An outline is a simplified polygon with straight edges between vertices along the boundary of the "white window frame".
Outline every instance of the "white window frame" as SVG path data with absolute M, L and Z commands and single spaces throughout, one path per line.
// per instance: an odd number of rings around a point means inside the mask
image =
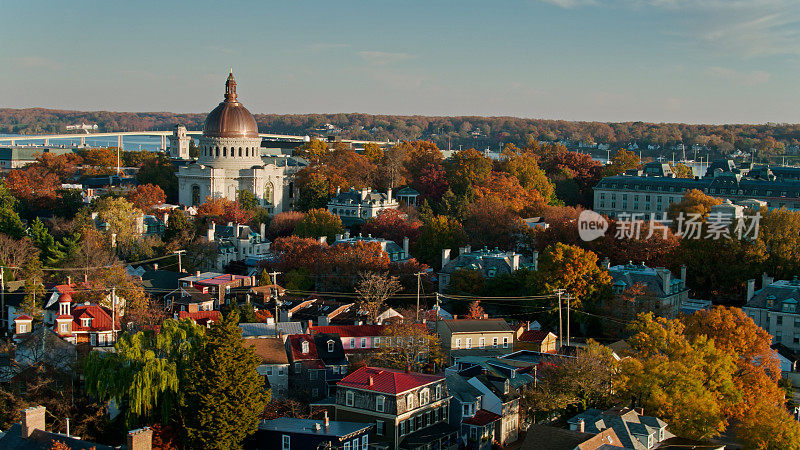
M 335 344 L 333 340 L 329 340 L 327 343 L 328 347 L 328 352 L 333 352 Z
M 493 348 L 497 348 L 498 346 L 498 338 L 496 337 L 494 337 L 492 341 L 492 344 Z
M 483 337 L 479 338 L 479 348 L 483 349 L 484 347 L 485 349 L 485 339 L 486 338 Z
M 507 337 L 503 337 L 503 348 L 508 348 L 509 346 L 509 338 Z
M 420 406 L 422 406 L 428 404 L 430 400 L 430 390 L 427 388 L 425 388 L 419 391 L 419 402 Z
M 376 420 L 376 435 L 381 436 L 385 435 L 385 425 L 384 421 L 380 420 Z
M 309 353 L 309 345 L 308 341 L 302 341 L 301 346 L 301 351 L 304 355 L 305 354 Z
M 354 404 L 354 392 L 350 390 L 345 391 L 346 402 L 346 406 L 348 406 L 352 407 Z
M 456 338 L 455 343 L 456 341 L 455 348 L 459 349 L 461 346 L 461 338 Z
M 282 434 L 282 450 L 290 450 L 291 448 L 291 437 L 288 435 L 284 434 L 283 436 Z
M 92 322 L 91 318 L 81 318 L 81 326 L 84 327 L 90 327 Z
M 65 333 L 68 331 L 68 323 L 61 323 L 60 326 L 60 332 Z
M 466 343 L 465 348 L 467 349 L 471 349 L 472 347 L 472 338 L 468 337 L 467 339 L 466 337 Z
M 406 407 L 408 411 L 412 410 L 413 408 L 413 401 L 414 395 L 412 394 L 407 394 L 406 399 Z
M 376 411 L 379 412 L 385 412 L 385 404 L 386 398 L 387 397 L 380 395 L 376 397 Z
M 349 341 L 349 347 L 350 349 L 354 349 L 355 347 L 355 338 L 350 338 Z
M 350 450 L 350 442 L 348 441 L 346 442 L 344 442 L 344 450 Z
M 360 348 L 367 348 L 367 338 L 363 337 L 362 337 L 360 342 L 361 346 Z
M 367 434 L 366 434 L 362 436 L 361 441 L 362 446 L 362 450 L 368 450 L 369 445 L 368 436 Z

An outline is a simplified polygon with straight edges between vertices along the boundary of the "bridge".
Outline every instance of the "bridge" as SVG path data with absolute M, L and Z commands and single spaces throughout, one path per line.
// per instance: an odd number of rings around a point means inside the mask
M 0 137 L 0 144 L 5 143 L 9 144 L 13 146 L 19 141 L 29 142 L 30 141 L 43 141 L 43 146 L 49 146 L 51 140 L 64 140 L 75 141 L 79 140 L 81 146 L 86 146 L 86 138 L 117 138 L 117 148 L 123 148 L 123 141 L 125 136 L 138 136 L 155 137 L 157 136 L 161 138 L 161 150 L 167 150 L 167 138 L 172 135 L 174 131 L 134 131 L 130 132 L 111 132 L 80 134 L 29 135 Z M 268 139 L 279 140 L 286 140 L 304 142 L 307 136 L 271 134 L 259 133 L 259 137 Z M 362 145 L 368 143 L 374 143 L 383 146 L 393 143 L 389 141 L 341 140 L 345 143 Z M 187 135 L 196 136 L 201 136 L 203 131 L 187 131 Z

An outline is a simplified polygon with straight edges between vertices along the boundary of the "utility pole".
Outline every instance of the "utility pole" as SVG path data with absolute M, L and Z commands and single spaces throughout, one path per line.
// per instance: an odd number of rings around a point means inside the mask
M 178 250 L 172 252 L 177 255 L 178 259 L 178 272 L 180 273 L 184 272 L 182 270 L 182 261 L 181 256 L 184 252 L 185 254 L 185 250 Z
M 0 318 L 1 318 L 0 322 L 3 324 L 4 330 L 7 330 L 8 326 L 6 322 L 5 294 L 4 271 L 4 267 L 0 267 L 0 301 L 2 310 L 0 313 Z
M 116 300 L 115 287 L 112 287 L 111 293 L 112 307 L 112 338 L 114 342 L 115 344 L 116 342 L 116 331 L 115 327 L 116 319 Z
M 275 330 L 275 336 L 278 337 L 278 327 L 277 327 L 279 320 L 279 308 L 282 304 L 279 298 L 279 291 L 277 287 L 277 275 L 281 274 L 283 272 L 272 271 L 274 272 L 268 273 L 271 283 L 276 286 L 271 288 L 271 296 L 275 303 L 275 314 L 274 318 Z
M 416 309 L 416 322 L 419 322 L 420 298 L 420 290 L 421 278 L 420 278 L 423 273 L 424 272 L 419 272 L 416 274 L 417 280 L 417 295 L 416 302 L 417 300 Z
M 553 291 L 557 296 L 558 300 L 559 322 L 559 348 L 563 347 L 563 326 L 561 306 L 561 298 L 565 290 L 563 289 L 557 289 Z
M 566 323 L 567 333 L 566 332 L 567 340 L 567 346 L 571 346 L 570 335 L 570 308 L 572 296 L 571 295 L 567 295 L 566 300 L 567 319 Z

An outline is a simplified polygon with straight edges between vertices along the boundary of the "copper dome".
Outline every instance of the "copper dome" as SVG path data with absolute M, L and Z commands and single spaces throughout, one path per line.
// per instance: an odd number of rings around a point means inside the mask
M 258 138 L 258 130 L 256 122 L 252 115 L 241 103 L 237 101 L 236 83 L 231 72 L 226 82 L 225 100 L 207 115 L 203 130 L 203 135 L 209 137 L 232 138 Z

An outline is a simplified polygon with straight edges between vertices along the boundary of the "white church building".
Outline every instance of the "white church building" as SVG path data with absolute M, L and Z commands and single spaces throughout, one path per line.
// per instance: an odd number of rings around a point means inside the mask
M 186 206 L 195 206 L 204 203 L 208 197 L 222 197 L 236 201 L 238 191 L 245 190 L 251 191 L 272 214 L 291 210 L 292 184 L 287 165 L 279 165 L 263 160 L 261 154 L 261 141 L 254 116 L 237 100 L 236 83 L 231 72 L 226 81 L 224 101 L 208 114 L 199 143 L 199 158 L 179 168 L 177 175 L 179 183 L 179 203 Z M 170 153 L 174 158 L 188 159 L 188 136 L 177 129 L 171 138 Z

